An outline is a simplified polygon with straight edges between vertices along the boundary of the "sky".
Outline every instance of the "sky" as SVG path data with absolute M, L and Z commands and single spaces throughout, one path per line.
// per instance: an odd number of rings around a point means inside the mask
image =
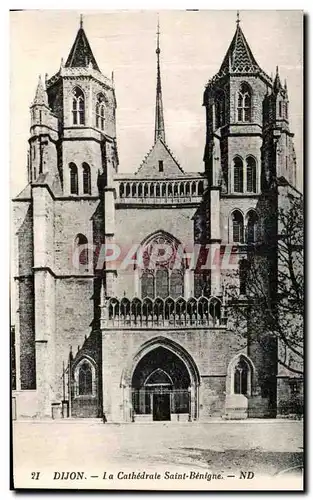
M 120 165 L 119 172 L 135 172 L 153 144 L 156 78 L 156 30 L 158 15 L 157 11 L 121 11 L 28 10 L 10 13 L 10 111 L 10 156 L 11 194 L 15 197 L 27 184 L 27 152 L 30 122 L 29 107 L 34 97 L 39 73 L 43 78 L 46 72 L 50 77 L 58 71 L 62 57 L 66 60 L 75 38 L 79 25 L 80 14 L 83 14 L 84 28 L 96 60 L 103 74 L 110 77 L 113 70 L 117 102 L 117 137 Z M 161 71 L 166 140 L 169 147 L 185 171 L 203 171 L 203 155 L 205 139 L 205 110 L 202 104 L 203 91 L 207 82 L 218 70 L 236 29 L 236 10 L 215 11 L 206 10 L 198 11 L 160 10 L 159 15 L 160 25 Z M 298 188 L 302 190 L 303 68 L 302 12 L 298 11 L 252 11 L 242 10 L 240 14 L 241 26 L 256 60 L 263 70 L 271 76 L 278 64 L 281 80 L 287 79 L 290 106 L 290 128 L 296 134 L 294 139 L 298 165 Z

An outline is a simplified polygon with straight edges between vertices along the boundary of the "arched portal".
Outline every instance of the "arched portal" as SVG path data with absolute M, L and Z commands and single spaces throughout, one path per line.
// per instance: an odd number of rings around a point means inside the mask
M 197 419 L 198 415 L 198 397 L 199 375 L 194 362 L 188 353 L 179 345 L 168 339 L 159 338 L 145 344 L 132 361 L 132 367 L 125 370 L 123 378 L 124 396 L 128 393 L 129 403 L 132 419 L 136 421 L 185 420 L 185 421 Z M 124 399 L 124 407 L 126 402 Z

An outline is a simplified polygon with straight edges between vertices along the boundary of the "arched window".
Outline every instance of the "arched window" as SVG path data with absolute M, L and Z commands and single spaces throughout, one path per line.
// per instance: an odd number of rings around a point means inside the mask
M 235 157 L 234 160 L 233 172 L 234 178 L 234 192 L 241 193 L 243 192 L 243 162 L 241 158 L 239 157 Z
M 69 165 L 70 173 L 70 193 L 73 194 L 78 194 L 78 174 L 77 167 L 74 163 L 70 163 Z
M 246 237 L 246 240 L 248 244 L 250 243 L 254 243 L 256 240 L 256 236 L 257 222 L 258 218 L 256 213 L 254 210 L 250 210 L 247 215 Z
M 142 275 L 141 282 L 141 292 L 142 298 L 146 298 L 147 297 L 151 298 L 155 298 L 154 287 L 154 276 L 151 271 L 145 270 Z
M 78 375 L 78 395 L 92 395 L 93 393 L 93 377 L 92 368 L 90 363 L 91 362 L 85 361 L 79 366 Z
M 75 125 L 79 124 L 80 125 L 84 125 L 85 123 L 85 99 L 84 95 L 82 91 L 79 87 L 75 87 L 73 91 L 72 107 L 73 123 Z
M 231 220 L 232 218 L 232 241 L 235 243 L 243 243 L 244 241 L 244 225 L 243 216 L 240 211 L 236 210 L 232 213 Z
M 238 116 L 238 121 L 241 122 L 250 122 L 251 120 L 251 90 L 248 84 L 244 83 L 240 86 L 240 89 L 238 93 L 238 104 L 237 108 Z
M 240 295 L 245 295 L 247 290 L 247 283 L 249 264 L 247 260 L 248 259 L 241 259 L 239 262 L 239 291 Z
M 78 264 L 78 268 L 83 267 L 85 268 L 88 267 L 89 260 L 88 251 L 88 241 L 85 235 L 81 234 L 78 234 L 75 239 L 75 262 L 79 263 Z
M 225 94 L 223 90 L 218 90 L 216 94 L 215 103 L 215 112 L 216 128 L 218 128 L 222 127 L 225 123 Z
M 247 192 L 252 193 L 256 193 L 257 189 L 256 186 L 256 159 L 251 156 L 247 158 L 246 162 L 247 184 L 246 188 Z
M 105 120 L 105 100 L 104 96 L 101 92 L 97 97 L 96 108 L 96 127 L 102 129 L 100 130 L 104 130 Z
M 91 194 L 91 173 L 89 165 L 87 163 L 83 163 L 83 193 L 86 194 Z
M 177 254 L 179 243 L 174 237 L 162 231 L 160 231 L 151 236 L 143 245 L 142 252 L 142 262 L 144 269 L 141 278 L 141 294 L 142 298 L 148 297 L 153 298 L 159 297 L 163 299 L 169 297 L 176 298 L 184 294 L 184 269 L 185 264 L 182 257 L 180 260 Z
M 249 394 L 250 390 L 249 391 L 250 382 L 249 378 L 251 377 L 250 368 L 247 362 L 244 358 L 240 358 L 234 369 L 234 394 L 240 394 L 245 395 Z

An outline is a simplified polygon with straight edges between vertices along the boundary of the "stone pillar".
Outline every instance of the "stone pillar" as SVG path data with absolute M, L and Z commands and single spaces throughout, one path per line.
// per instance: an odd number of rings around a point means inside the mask
M 114 244 L 115 226 L 115 188 L 111 187 L 106 187 L 104 191 L 104 209 L 105 231 L 105 244 Z M 116 267 L 116 263 L 114 261 L 110 261 L 105 264 L 106 282 L 106 288 L 107 296 L 115 296 Z
M 211 294 L 216 296 L 221 294 L 220 271 L 220 246 L 221 242 L 220 233 L 220 189 L 212 187 L 210 193 L 210 257 L 211 279 Z
M 33 189 L 33 223 L 34 245 L 34 285 L 35 307 L 35 336 L 36 358 L 36 387 L 38 395 L 38 400 L 39 416 L 51 417 L 51 404 L 54 396 L 55 374 L 55 281 L 52 270 L 53 262 L 53 201 L 50 194 L 46 188 L 42 187 L 37 187 Z

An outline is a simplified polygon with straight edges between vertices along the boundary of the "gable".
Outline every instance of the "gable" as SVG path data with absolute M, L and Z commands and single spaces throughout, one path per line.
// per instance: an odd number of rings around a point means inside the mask
M 148 178 L 164 178 L 179 177 L 185 174 L 182 169 L 177 162 L 168 148 L 162 140 L 159 137 L 135 174 L 137 177 Z M 163 163 L 163 170 L 161 173 L 159 170 L 159 163 L 161 160 Z

